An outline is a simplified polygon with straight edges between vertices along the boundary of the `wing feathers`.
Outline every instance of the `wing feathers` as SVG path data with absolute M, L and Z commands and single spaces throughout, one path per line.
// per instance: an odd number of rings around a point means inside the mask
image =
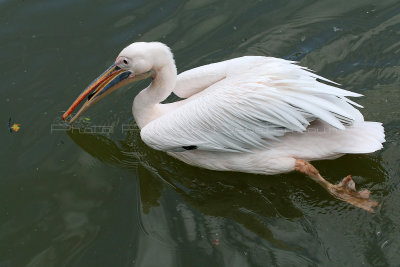
M 287 132 L 304 132 L 312 120 L 320 119 L 339 129 L 343 129 L 354 122 L 363 120 L 361 113 L 352 106 L 360 106 L 346 97 L 357 97 L 362 95 L 351 92 L 317 81 L 317 79 L 332 84 L 336 84 L 305 69 L 284 60 L 272 58 L 247 57 L 229 61 L 226 78 L 210 86 L 192 100 L 180 107 L 147 124 L 141 131 L 142 140 L 153 148 L 168 151 L 184 151 L 184 147 L 196 146 L 200 150 L 235 152 L 249 152 L 253 149 L 268 147 L 271 143 L 276 142 Z M 239 74 L 239 68 L 246 68 Z

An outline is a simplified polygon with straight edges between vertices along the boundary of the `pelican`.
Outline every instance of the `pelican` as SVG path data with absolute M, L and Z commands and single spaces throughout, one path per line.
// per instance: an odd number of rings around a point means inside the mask
M 213 170 L 242 172 L 269 175 L 297 171 L 306 175 L 318 183 L 336 198 L 373 213 L 379 203 L 369 198 L 370 191 L 366 189 L 357 191 L 350 175 L 337 185 L 329 183 L 310 162 L 314 160 L 334 159 L 346 154 L 372 153 L 382 148 L 382 144 L 385 140 L 384 129 L 381 123 L 365 121 L 362 115 L 356 107 L 362 107 L 348 98 L 362 95 L 338 88 L 336 83 L 317 75 L 306 68 L 298 65 L 294 62 L 278 58 L 258 56 L 246 56 L 198 67 L 184 72 L 178 75 L 172 52 L 165 44 L 157 42 L 135 42 L 123 49 L 112 65 L 83 91 L 63 115 L 65 121 L 80 103 L 87 98 L 86 102 L 68 123 L 72 123 L 95 103 L 112 92 L 135 81 L 149 78 L 153 81 L 134 98 L 132 110 L 134 118 L 140 130 L 141 139 L 153 149 L 164 151 L 170 155 L 188 164 Z M 160 104 L 173 92 L 183 100 L 170 103 Z

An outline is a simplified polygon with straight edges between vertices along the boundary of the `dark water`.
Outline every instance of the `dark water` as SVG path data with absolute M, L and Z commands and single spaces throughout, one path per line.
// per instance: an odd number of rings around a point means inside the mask
M 0 37 L 1 73 L 0 102 L 2 130 L 0 134 L 1 145 L 0 210 L 0 266 L 237 266 L 300 265 L 343 266 L 395 266 L 400 264 L 400 198 L 399 179 L 400 92 L 400 5 L 398 1 L 338 1 L 218 1 L 214 0 L 164 1 L 84 1 L 2 0 L 0 4 Z M 355 155 L 314 163 L 331 182 L 339 182 L 346 174 L 352 174 L 359 186 L 371 189 L 373 197 L 383 205 L 376 213 L 370 214 L 333 199 L 321 187 L 302 175 L 294 173 L 270 177 L 237 173 L 214 172 L 188 166 L 160 152 L 154 151 L 141 142 L 131 114 L 132 99 L 146 83 L 120 90 L 90 110 L 82 126 L 93 130 L 95 126 L 108 126 L 112 133 L 81 133 L 57 128 L 60 116 L 86 85 L 109 65 L 124 46 L 136 40 L 166 42 L 173 50 L 179 71 L 205 64 L 244 55 L 266 55 L 296 60 L 348 89 L 366 95 L 357 101 L 365 107 L 362 112 L 368 120 L 384 122 L 387 138 L 384 149 L 372 155 Z M 22 127 L 18 133 L 8 133 L 7 122 L 10 117 Z

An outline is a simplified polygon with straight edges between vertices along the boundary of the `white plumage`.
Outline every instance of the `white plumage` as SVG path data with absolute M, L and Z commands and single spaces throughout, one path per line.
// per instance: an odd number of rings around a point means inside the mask
M 296 170 L 307 174 L 322 185 L 334 196 L 369 211 L 378 204 L 368 199 L 369 191 L 365 190 L 357 192 L 350 177 L 345 178 L 341 184 L 333 185 L 326 181 L 308 161 L 323 159 L 333 159 L 347 153 L 370 153 L 380 149 L 384 141 L 384 130 L 380 122 L 366 122 L 360 112 L 354 107 L 362 107 L 347 97 L 360 97 L 360 94 L 337 88 L 334 83 L 290 61 L 270 57 L 248 56 L 203 66 L 186 71 L 178 75 L 171 51 L 165 44 L 154 43 L 134 43 L 122 50 L 115 63 L 115 68 L 105 73 L 90 86 L 76 102 L 77 104 L 92 90 L 99 95 L 110 86 L 106 85 L 112 77 L 124 71 L 129 74 L 129 79 L 151 73 L 153 78 L 152 83 L 135 97 L 132 110 L 136 121 L 141 130 L 141 138 L 146 144 L 155 149 L 165 151 L 171 155 L 189 164 L 215 170 L 225 170 L 265 174 L 275 174 Z M 161 104 L 172 92 L 184 99 L 173 103 Z M 73 120 L 95 101 L 89 99 L 86 105 Z M 75 102 L 63 116 L 67 117 L 76 105 Z
M 350 125 L 355 121 L 362 121 L 362 115 L 350 105 L 347 96 L 360 96 L 360 95 L 315 81 L 317 79 L 326 80 L 321 77 L 315 75 L 288 61 L 280 59 L 263 57 L 243 57 L 197 68 L 178 75 L 178 83 L 195 82 L 203 77 L 217 72 L 223 74 L 223 78 L 215 83 L 208 84 L 206 89 L 192 96 L 185 104 L 150 122 L 142 129 L 141 136 L 146 143 L 155 149 L 169 151 L 184 151 L 183 146 L 196 145 L 199 150 L 228 152 L 249 152 L 253 149 L 266 149 L 288 132 L 305 132 L 310 123 L 316 119 L 320 119 L 339 129 L 345 130 L 345 125 Z M 193 81 L 187 79 L 180 81 L 181 76 L 192 76 Z M 173 91 L 180 95 L 179 91 Z
M 151 109 L 137 110 L 133 104 L 133 113 L 141 128 L 141 136 L 143 141 L 152 148 L 165 151 L 189 164 L 216 170 L 231 170 L 254 173 L 275 174 L 294 170 L 296 159 L 313 160 L 335 158 L 347 153 L 369 153 L 380 149 L 384 140 L 383 128 L 380 123 L 364 122 L 363 116 L 354 106 L 362 107 L 346 97 L 358 97 L 362 95 L 332 86 L 333 82 L 317 75 L 291 61 L 276 58 L 248 56 L 199 67 L 179 74 L 174 88 L 160 88 L 151 86 L 144 91 L 172 91 L 179 96 L 187 99 L 169 104 L 155 104 Z M 143 110 L 147 119 L 150 113 L 157 114 L 142 122 Z M 143 98 L 140 93 L 135 102 L 142 102 Z M 170 81 L 175 78 L 171 77 L 161 79 Z M 120 56 L 128 53 L 123 51 Z

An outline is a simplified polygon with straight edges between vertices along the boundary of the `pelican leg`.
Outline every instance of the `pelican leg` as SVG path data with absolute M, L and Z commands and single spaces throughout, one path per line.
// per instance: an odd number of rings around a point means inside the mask
M 299 159 L 296 159 L 295 166 L 295 170 L 305 174 L 318 183 L 327 190 L 330 194 L 336 198 L 349 203 L 355 206 L 363 209 L 369 212 L 374 213 L 374 207 L 379 206 L 378 202 L 369 199 L 370 191 L 366 189 L 364 189 L 358 192 L 355 187 L 355 183 L 352 179 L 351 175 L 349 175 L 342 180 L 339 184 L 335 185 L 330 183 L 322 177 L 317 169 L 307 161 Z

